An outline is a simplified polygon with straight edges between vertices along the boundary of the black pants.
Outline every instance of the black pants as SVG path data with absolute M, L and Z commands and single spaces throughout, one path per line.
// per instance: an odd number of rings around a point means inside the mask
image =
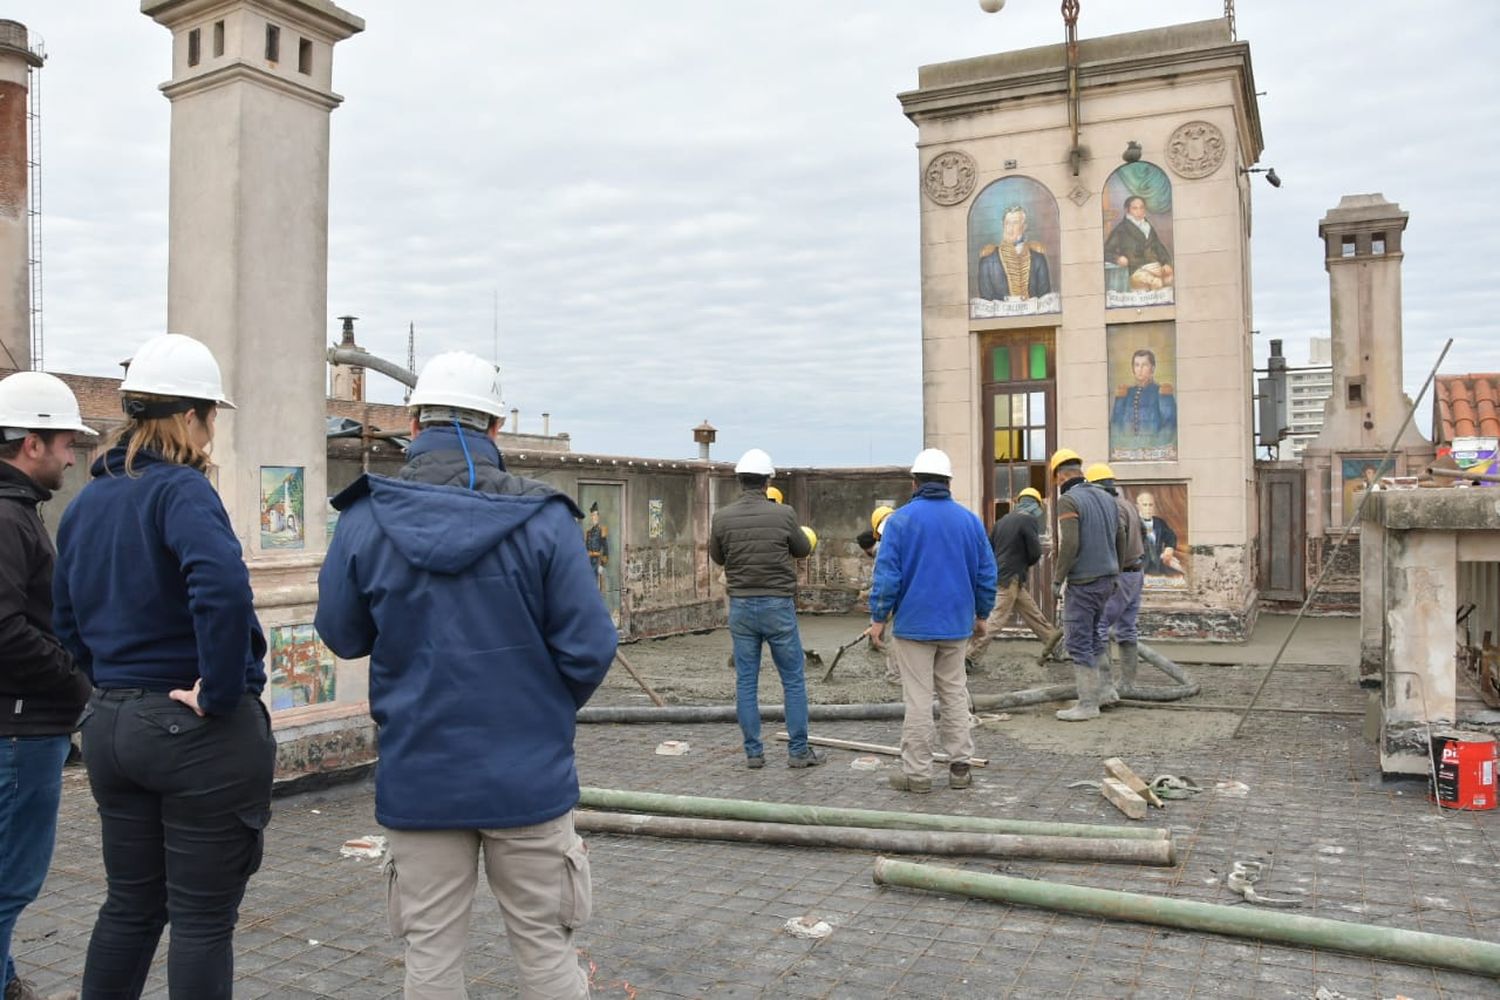
M 233 934 L 246 884 L 261 863 L 264 829 L 269 819 L 275 747 L 266 710 L 258 697 L 246 694 L 231 715 L 200 717 L 163 693 L 119 690 L 95 693 L 82 728 L 86 767 L 101 819 L 104 863 L 109 887 L 87 950 L 82 1000 L 135 1000 L 141 995 L 164 925 L 172 923 L 168 960 L 169 993 L 173 1000 L 231 998 L 233 986 Z

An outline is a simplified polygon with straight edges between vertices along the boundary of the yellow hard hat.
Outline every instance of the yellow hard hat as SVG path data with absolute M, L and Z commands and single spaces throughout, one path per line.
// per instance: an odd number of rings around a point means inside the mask
M 1094 483 L 1107 479 L 1112 480 L 1116 478 L 1110 466 L 1101 462 L 1090 465 L 1085 473 L 1085 477 L 1088 482 Z
M 1049 464 L 1049 473 L 1055 474 L 1061 465 L 1072 462 L 1082 463 L 1082 457 L 1076 452 L 1067 448 L 1059 448 L 1051 457 Z
M 810 543 L 812 550 L 816 549 L 818 541 L 817 536 L 813 529 L 807 526 L 802 526 L 801 530 L 805 535 Z
M 1016 500 L 1029 497 L 1035 500 L 1040 504 L 1043 500 L 1042 494 L 1033 487 L 1028 487 L 1021 490 L 1017 495 Z
M 766 496 L 775 503 L 784 503 L 784 495 L 781 490 L 773 486 L 769 486 L 766 490 Z
M 878 534 L 885 519 L 894 512 L 894 508 L 886 505 L 881 505 L 873 511 L 870 519 L 871 529 Z

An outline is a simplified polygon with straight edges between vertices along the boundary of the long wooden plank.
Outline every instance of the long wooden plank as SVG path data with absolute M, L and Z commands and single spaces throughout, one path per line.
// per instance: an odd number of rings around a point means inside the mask
M 902 753 L 900 747 L 823 737 L 808 736 L 808 742 L 813 745 L 892 756 L 898 756 Z M 987 767 L 989 762 L 988 758 L 978 757 L 971 757 L 969 762 L 972 767 Z M 950 759 L 945 753 L 934 752 L 934 762 L 947 763 Z M 775 735 L 775 739 L 781 742 L 789 742 L 789 733 L 779 730 Z

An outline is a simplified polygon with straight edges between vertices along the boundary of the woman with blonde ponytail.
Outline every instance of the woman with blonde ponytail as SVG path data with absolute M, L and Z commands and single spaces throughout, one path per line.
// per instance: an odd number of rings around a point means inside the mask
M 54 592 L 56 633 L 96 686 L 82 723 L 85 762 L 99 813 L 108 890 L 89 944 L 82 993 L 84 1000 L 139 998 L 163 929 L 172 923 L 167 969 L 170 997 L 198 1000 L 232 997 L 234 930 L 246 883 L 260 865 L 276 751 L 263 701 L 265 640 L 254 613 L 249 576 L 224 506 L 207 477 L 218 409 L 233 406 L 224 395 L 218 364 L 206 346 L 188 336 L 169 334 L 146 341 L 133 357 L 120 391 L 127 423 L 92 469 L 92 478 L 60 522 Z

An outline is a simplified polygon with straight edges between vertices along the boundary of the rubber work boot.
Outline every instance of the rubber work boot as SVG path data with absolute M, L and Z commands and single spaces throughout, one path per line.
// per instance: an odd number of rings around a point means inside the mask
M 1056 711 L 1056 718 L 1063 721 L 1088 721 L 1099 717 L 1099 672 L 1093 668 L 1084 666 L 1075 666 L 1075 676 L 1078 692 L 1078 701 L 1072 708 Z
M 826 762 L 826 754 L 822 753 L 815 748 L 809 747 L 804 754 L 789 754 L 787 767 L 795 769 L 806 768 L 820 765 Z
M 1135 687 L 1138 665 L 1138 646 L 1135 642 L 1123 643 L 1119 644 L 1120 652 L 1120 677 L 1118 687 L 1123 693 L 1128 693 Z
M 966 789 L 972 785 L 971 765 L 964 761 L 963 763 L 953 763 L 949 765 L 949 773 L 948 784 L 951 789 Z
M 746 767 L 749 769 L 762 769 L 765 763 L 764 756 L 757 753 L 757 755 L 747 755 L 746 760 Z
M 889 780 L 890 787 L 896 790 L 922 794 L 930 793 L 932 788 L 931 779 L 926 777 L 916 777 L 907 775 L 903 772 L 897 772 L 890 775 Z
M 78 995 L 76 991 L 64 991 L 43 995 L 32 981 L 15 978 L 6 985 L 4 991 L 4 1000 L 77 1000 Z
M 1111 672 L 1112 666 L 1110 654 L 1107 647 L 1097 661 L 1099 684 L 1099 705 L 1100 709 L 1111 708 L 1118 705 L 1120 701 L 1120 696 L 1113 681 Z

